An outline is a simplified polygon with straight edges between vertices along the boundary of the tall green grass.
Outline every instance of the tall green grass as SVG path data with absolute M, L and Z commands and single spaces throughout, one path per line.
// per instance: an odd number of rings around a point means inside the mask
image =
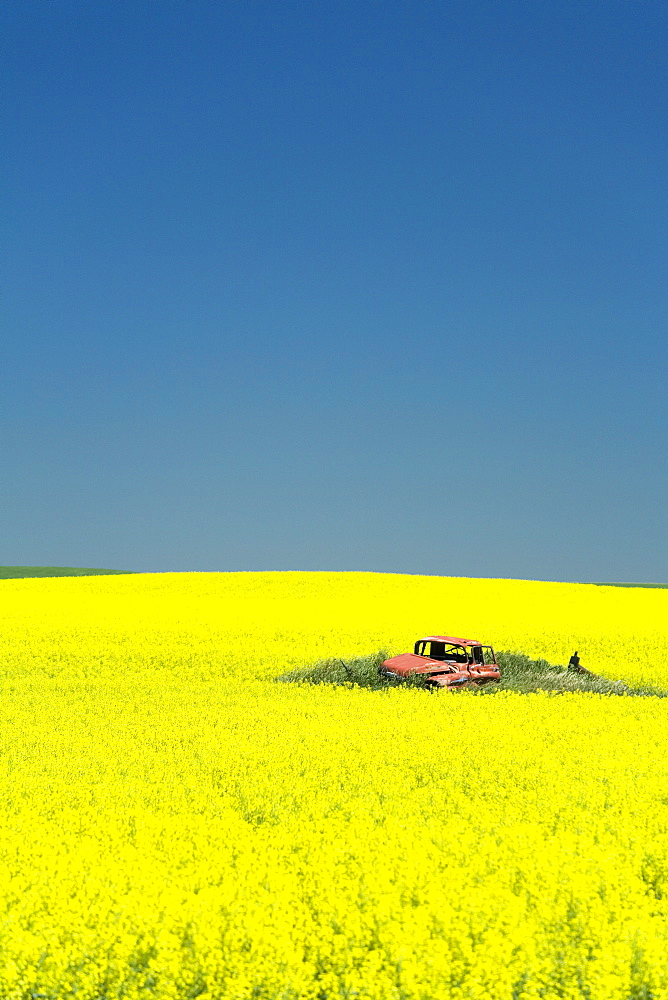
M 595 675 L 578 673 L 560 665 L 554 665 L 543 659 L 532 659 L 521 652 L 503 651 L 496 654 L 501 674 L 500 682 L 491 682 L 479 688 L 474 686 L 468 689 L 479 695 L 490 696 L 502 691 L 512 691 L 526 694 L 539 691 L 548 691 L 556 693 L 577 692 L 589 692 L 608 695 L 650 695 L 666 697 L 668 692 L 648 686 L 630 687 L 620 680 L 612 681 Z M 290 671 L 275 679 L 279 682 L 315 685 L 328 684 L 377 690 L 408 686 L 429 691 L 423 675 L 414 675 L 405 680 L 389 677 L 378 671 L 382 663 L 390 654 L 384 649 L 372 655 L 344 660 L 336 658 L 322 660 L 312 665 Z

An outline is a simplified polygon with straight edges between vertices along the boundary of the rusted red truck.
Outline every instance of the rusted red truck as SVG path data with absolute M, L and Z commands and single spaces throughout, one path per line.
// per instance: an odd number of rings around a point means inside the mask
M 500 671 L 493 648 L 478 641 L 448 636 L 428 636 L 416 641 L 413 653 L 406 653 L 384 660 L 379 669 L 379 673 L 390 678 L 406 680 L 410 675 L 424 676 L 426 685 L 434 689 L 444 688 L 453 689 L 482 685 L 500 680 Z

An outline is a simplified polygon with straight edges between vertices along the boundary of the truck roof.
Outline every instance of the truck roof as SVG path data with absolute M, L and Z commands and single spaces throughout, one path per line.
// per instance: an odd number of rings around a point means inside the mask
M 448 636 L 440 636 L 432 635 L 423 637 L 420 641 L 435 641 L 456 644 L 466 647 L 469 646 L 478 646 L 482 644 L 478 641 Z

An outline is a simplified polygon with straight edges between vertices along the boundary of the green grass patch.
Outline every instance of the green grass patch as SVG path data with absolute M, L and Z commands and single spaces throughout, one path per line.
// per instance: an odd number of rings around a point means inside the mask
M 596 675 L 576 672 L 564 666 L 552 664 L 543 659 L 533 659 L 520 652 L 505 651 L 497 653 L 502 680 L 479 687 L 466 688 L 478 695 L 490 696 L 502 691 L 512 691 L 525 694 L 541 691 L 558 693 L 577 692 L 589 692 L 608 695 L 645 696 L 668 697 L 668 692 L 649 686 L 630 687 L 621 681 L 611 681 Z M 385 649 L 371 655 L 349 659 L 329 658 L 300 669 L 296 669 L 277 677 L 275 681 L 311 685 L 328 684 L 377 690 L 399 687 L 419 688 L 429 691 L 423 675 L 414 675 L 405 680 L 385 676 L 379 672 L 380 666 L 390 655 Z
M 622 680 L 612 681 L 595 674 L 579 673 L 561 665 L 554 665 L 543 659 L 532 659 L 521 652 L 503 651 L 496 654 L 502 676 L 500 682 L 480 689 L 480 693 L 491 693 L 490 689 L 516 691 L 522 693 L 528 693 L 536 691 L 569 692 L 579 691 L 611 695 L 651 695 L 663 697 L 668 696 L 668 692 L 649 686 L 628 686 Z
M 325 684 L 362 687 L 377 690 L 398 686 L 425 687 L 423 680 L 420 676 L 410 678 L 408 681 L 400 681 L 380 674 L 379 669 L 384 660 L 391 655 L 387 650 L 379 650 L 378 652 L 366 657 L 359 657 L 345 660 L 337 658 L 325 659 L 305 668 L 293 670 L 275 679 L 279 682 L 299 683 L 312 685 Z
M 125 574 L 133 571 L 127 571 L 111 569 L 64 567 L 20 566 L 0 566 L 0 579 L 10 579 L 48 577 L 66 577 Z

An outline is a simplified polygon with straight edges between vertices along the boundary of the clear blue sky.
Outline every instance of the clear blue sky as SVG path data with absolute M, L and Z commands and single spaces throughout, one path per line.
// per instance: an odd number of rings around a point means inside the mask
M 575 580 L 667 581 L 667 204 L 668 6 L 659 0 L 516 2 L 122 0 L 107 2 L 5 0 L 0 9 L 3 167 L 0 564 L 100 566 L 138 570 L 339 569 Z

